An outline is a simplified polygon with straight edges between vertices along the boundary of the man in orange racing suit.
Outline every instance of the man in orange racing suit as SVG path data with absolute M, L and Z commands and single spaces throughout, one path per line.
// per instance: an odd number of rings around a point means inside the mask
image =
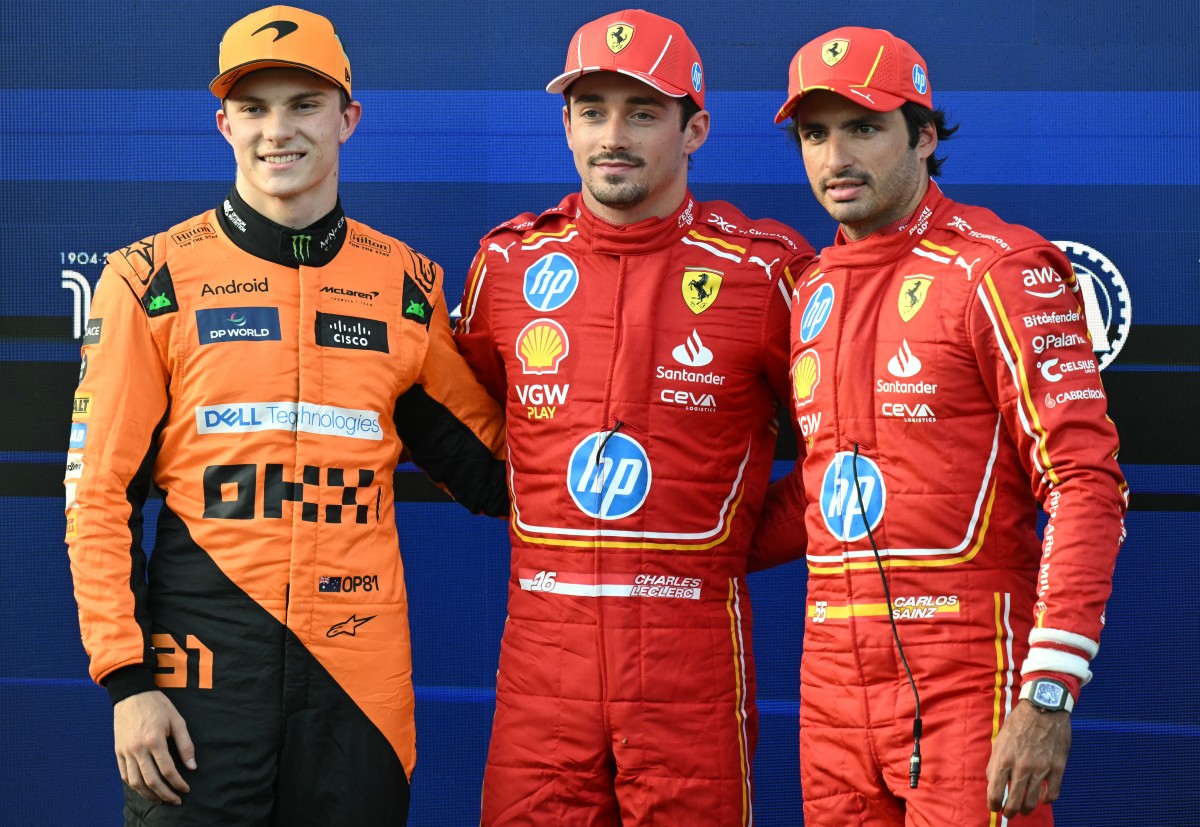
M 793 545 L 807 533 L 808 588 L 801 682 L 801 767 L 806 824 L 967 825 L 1050 823 L 1070 743 L 1070 713 L 1096 653 L 1126 506 L 1126 486 L 1116 461 L 1117 446 L 1073 271 L 1059 249 L 1027 228 L 1005 223 L 986 209 L 953 202 L 931 180 L 941 163 L 932 153 L 949 134 L 942 111 L 934 110 L 926 63 L 909 44 L 881 30 L 843 27 L 807 43 L 791 62 L 788 98 L 776 120 L 791 118 L 813 193 L 841 227 L 796 288 L 791 335 L 794 416 L 804 437 L 803 481 L 807 510 L 765 514 L 758 542 L 765 549 Z M 1039 502 L 1050 518 L 1039 544 L 1035 519 Z
M 484 780 L 482 824 L 750 824 L 751 768 L 757 730 L 746 572 L 747 546 L 767 482 L 777 431 L 777 400 L 787 399 L 786 330 L 791 279 L 811 258 L 811 247 L 791 229 L 772 221 L 751 221 L 726 202 L 698 203 L 687 189 L 688 160 L 709 132 L 701 60 L 680 25 L 643 11 L 626 11 L 586 23 L 570 42 L 565 71 L 546 88 L 565 95 L 564 127 L 584 188 L 541 215 L 523 214 L 485 235 L 468 278 L 457 342 L 486 388 L 507 407 L 510 470 L 512 567 L 497 686 L 497 706 Z
M 507 515 L 501 412 L 456 352 L 442 294 L 440 268 L 402 243 L 344 216 L 337 190 L 338 151 L 357 126 L 362 107 L 351 98 L 350 65 L 328 19 L 278 5 L 249 15 L 227 30 L 212 91 L 222 102 L 216 121 L 237 158 L 237 181 L 222 205 L 110 255 L 96 294 L 76 400 L 67 476 L 67 537 L 83 638 L 93 676 L 112 696 L 117 758 L 126 789 L 126 824 L 404 824 L 415 755 L 407 602 L 393 508 L 393 473 L 402 449 L 472 511 Z M 141 547 L 142 505 L 151 484 L 164 498 L 148 569 Z

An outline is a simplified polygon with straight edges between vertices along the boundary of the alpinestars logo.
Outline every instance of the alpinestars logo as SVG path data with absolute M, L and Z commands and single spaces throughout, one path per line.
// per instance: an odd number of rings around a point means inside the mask
M 352 614 L 351 618 L 341 622 L 337 623 L 330 627 L 326 634 L 330 638 L 341 635 L 356 636 L 356 630 L 360 627 L 376 617 L 377 616 L 369 616 L 362 618 L 357 618 L 356 614 Z
M 704 346 L 695 328 L 684 343 L 674 348 L 671 355 L 678 363 L 692 367 L 699 367 L 707 365 L 712 362 L 714 356 L 712 351 Z

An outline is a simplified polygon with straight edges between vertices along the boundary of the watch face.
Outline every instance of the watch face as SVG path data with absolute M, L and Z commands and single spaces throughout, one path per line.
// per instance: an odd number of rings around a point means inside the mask
M 1040 681 L 1035 686 L 1032 696 L 1032 700 L 1037 704 L 1041 706 L 1053 708 L 1058 708 L 1062 706 L 1064 691 L 1064 687 L 1048 681 Z

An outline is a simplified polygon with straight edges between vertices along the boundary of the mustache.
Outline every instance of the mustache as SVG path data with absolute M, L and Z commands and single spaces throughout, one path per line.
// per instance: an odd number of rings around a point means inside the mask
M 819 181 L 823 190 L 828 188 L 831 181 L 843 181 L 848 179 L 860 181 L 863 185 L 869 185 L 873 184 L 873 177 L 865 171 L 851 169 L 841 172 L 836 175 L 825 176 Z
M 619 151 L 598 154 L 590 157 L 588 162 L 591 167 L 601 163 L 610 162 L 618 162 L 632 164 L 638 166 L 644 166 L 644 160 L 627 152 Z

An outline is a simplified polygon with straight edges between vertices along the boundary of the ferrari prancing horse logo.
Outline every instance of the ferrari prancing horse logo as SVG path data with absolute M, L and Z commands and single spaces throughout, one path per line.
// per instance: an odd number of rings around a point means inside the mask
M 714 270 L 688 268 L 683 275 L 682 288 L 683 298 L 693 313 L 700 314 L 709 308 L 714 302 L 723 280 L 722 274 Z
M 821 55 L 824 63 L 831 67 L 840 62 L 846 54 L 850 45 L 848 39 L 833 39 L 822 44 L 821 51 Z
M 606 35 L 606 43 L 611 52 L 615 54 L 621 52 L 631 41 L 634 34 L 634 27 L 626 23 L 618 22 L 608 27 Z
M 907 322 L 913 318 L 923 305 L 927 297 L 929 287 L 932 282 L 932 278 L 925 275 L 915 275 L 905 279 L 902 283 L 898 299 L 898 310 L 903 321 Z

